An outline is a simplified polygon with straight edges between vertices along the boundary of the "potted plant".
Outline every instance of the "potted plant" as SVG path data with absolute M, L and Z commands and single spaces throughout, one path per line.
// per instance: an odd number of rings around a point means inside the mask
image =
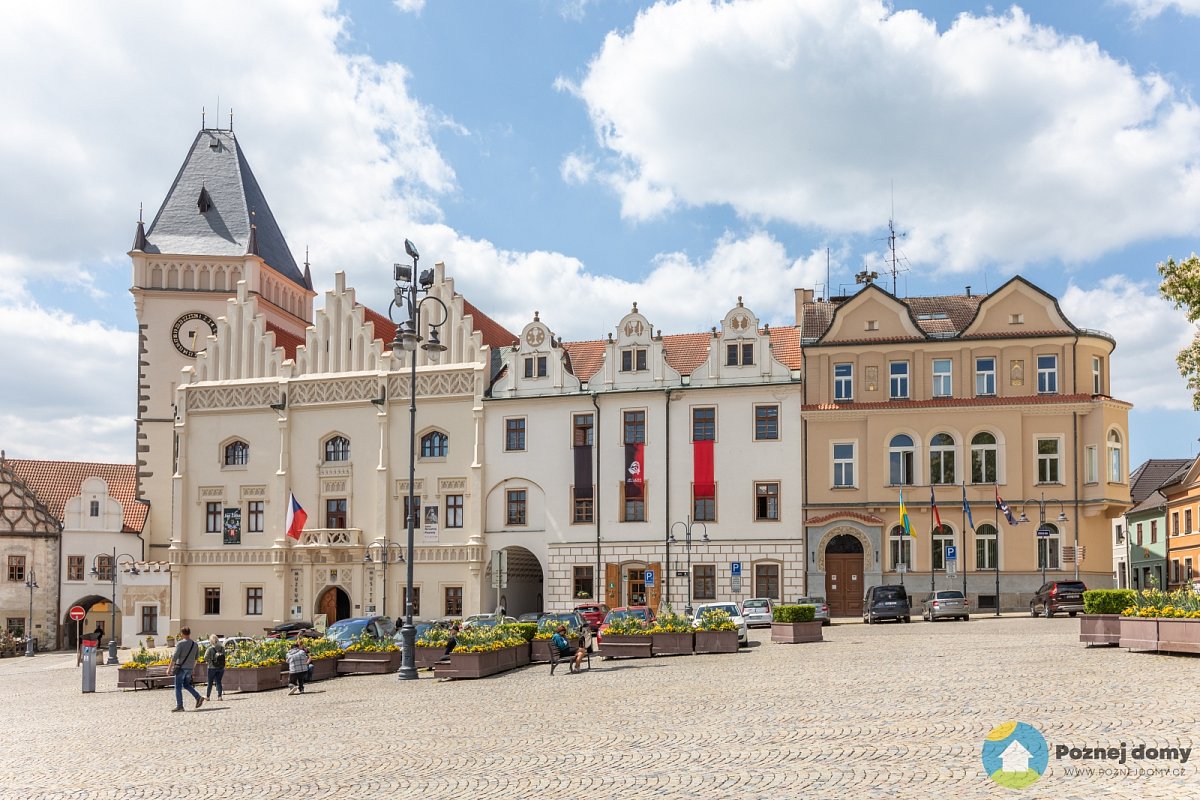
M 1200 595 L 1189 585 L 1168 593 L 1156 588 L 1135 593 L 1133 605 L 1123 611 L 1120 623 L 1120 646 L 1137 650 L 1150 650 L 1180 653 L 1200 653 Z
M 504 623 L 498 626 L 511 639 L 519 639 L 523 642 L 523 646 L 518 646 L 515 655 L 518 666 L 524 666 L 529 664 L 531 660 L 531 647 L 532 641 L 538 630 L 538 625 L 534 623 L 519 623 Z
M 337 676 L 337 661 L 342 657 L 344 650 L 333 640 L 322 637 L 320 638 L 308 638 L 301 641 L 302 646 L 307 650 L 312 661 L 312 671 L 310 681 L 323 680 Z
M 231 691 L 251 692 L 279 688 L 285 685 L 284 670 L 289 642 L 281 639 L 269 639 L 261 641 L 241 643 L 238 647 L 227 650 L 226 669 L 223 680 L 223 686 L 226 692 Z
M 464 628 L 457 637 L 458 644 L 452 652 L 449 664 L 438 664 L 435 668 L 435 673 L 438 677 L 467 678 L 480 678 L 508 670 L 519 666 L 519 651 L 523 650 L 527 657 L 529 645 L 523 636 L 510 629 L 513 626 L 499 625 L 497 626 Z
M 357 673 L 362 674 L 382 674 L 398 671 L 401 660 L 401 652 L 399 647 L 392 639 L 377 639 L 364 632 L 361 636 L 346 648 L 343 656 L 339 659 L 336 669 L 339 674 Z
M 645 621 L 633 615 L 614 618 L 603 632 L 600 647 L 600 655 L 606 658 L 648 658 L 653 655 L 652 637 L 647 630 Z
M 694 628 L 690 619 L 674 612 L 668 605 L 666 613 L 658 617 L 648 631 L 651 635 L 652 655 L 692 655 L 694 647 Z
M 800 643 L 822 641 L 822 626 L 820 622 L 815 621 L 815 607 L 811 605 L 778 605 L 773 608 L 772 615 L 771 638 L 773 643 Z
M 143 646 L 132 653 L 128 660 L 119 665 L 117 688 L 136 688 L 136 681 L 146 676 L 147 671 L 150 666 L 165 666 L 170 664 L 170 659 L 163 659 Z
M 733 622 L 729 614 L 720 608 L 712 608 L 702 613 L 695 634 L 695 653 L 737 653 L 739 646 L 737 626 Z
M 1121 612 L 1133 605 L 1135 592 L 1129 589 L 1086 590 L 1083 595 L 1084 603 L 1084 614 L 1080 616 L 1080 641 L 1091 645 L 1095 644 L 1118 645 L 1120 640 L 1120 630 Z
M 433 668 L 445 653 L 445 648 L 450 636 L 450 628 L 430 627 L 423 632 L 416 640 L 415 645 L 414 664 L 417 669 Z

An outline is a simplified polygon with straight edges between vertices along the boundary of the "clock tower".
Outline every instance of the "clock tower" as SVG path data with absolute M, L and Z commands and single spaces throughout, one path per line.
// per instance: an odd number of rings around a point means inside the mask
M 175 470 L 174 396 L 182 368 L 195 362 L 196 354 L 208 347 L 219 331 L 218 322 L 242 280 L 248 292 L 257 296 L 269 330 L 302 340 L 312 319 L 314 293 L 307 263 L 301 272 L 231 129 L 204 128 L 197 135 L 163 203 L 148 228 L 139 220 L 131 252 L 133 278 L 132 287 L 139 334 L 138 396 L 136 422 L 138 498 L 150 502 L 146 528 L 150 547 L 146 558 L 165 560 L 172 536 L 172 476 Z M 217 458 L 215 442 L 211 458 Z

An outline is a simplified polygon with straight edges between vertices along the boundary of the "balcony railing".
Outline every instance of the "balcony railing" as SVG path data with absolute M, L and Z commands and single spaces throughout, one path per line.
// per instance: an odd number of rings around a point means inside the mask
M 307 529 L 303 531 L 300 543 L 301 546 L 334 547 L 359 547 L 362 539 L 362 529 L 350 528 L 319 528 L 317 529 Z

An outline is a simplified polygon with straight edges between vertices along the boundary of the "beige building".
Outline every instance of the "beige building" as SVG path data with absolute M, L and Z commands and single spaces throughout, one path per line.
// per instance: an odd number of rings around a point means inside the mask
M 1043 580 L 1077 575 L 1093 586 L 1109 586 L 1112 574 L 1111 521 L 1128 506 L 1128 404 L 1109 397 L 1110 359 L 1115 343 L 1107 333 L 1077 328 L 1063 315 L 1054 298 L 1018 276 L 990 294 L 898 299 L 873 284 L 849 298 L 813 302 L 811 290 L 797 292 L 797 312 L 803 335 L 806 490 L 805 504 L 811 592 L 824 591 L 836 613 L 861 614 L 864 586 L 903 582 L 917 597 L 933 589 L 965 589 L 977 609 L 995 608 L 998 577 L 1000 606 L 1006 610 L 1024 609 Z M 902 491 L 914 536 L 903 536 L 898 509 Z M 1018 519 L 1023 513 L 1029 524 L 1010 525 L 997 507 L 998 495 Z M 936 530 L 931 511 L 931 490 L 943 525 Z M 975 526 L 971 527 L 962 503 L 965 494 Z

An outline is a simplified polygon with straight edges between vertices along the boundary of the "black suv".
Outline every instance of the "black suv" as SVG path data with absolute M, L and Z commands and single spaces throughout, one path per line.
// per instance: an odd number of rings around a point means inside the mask
M 903 585 L 878 585 L 868 588 L 864 597 L 863 612 L 863 618 L 866 623 L 871 624 L 881 620 L 890 619 L 907 623 L 911 621 L 910 599 Z
M 1072 618 L 1084 610 L 1083 596 L 1086 586 L 1081 580 L 1060 580 L 1045 583 L 1035 594 L 1030 603 L 1030 614 L 1035 617 L 1039 615 L 1049 618 L 1060 612 L 1066 612 Z

